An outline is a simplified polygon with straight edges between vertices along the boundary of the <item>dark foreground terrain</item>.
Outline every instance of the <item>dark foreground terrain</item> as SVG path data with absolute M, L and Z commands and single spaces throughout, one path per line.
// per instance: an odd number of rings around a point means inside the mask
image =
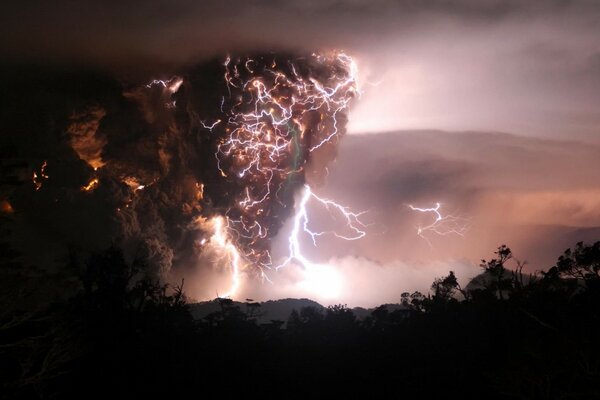
M 181 287 L 170 288 L 137 276 L 138 265 L 128 265 L 117 248 L 95 256 L 77 269 L 78 292 L 32 311 L 10 302 L 18 294 L 4 290 L 0 334 L 0 392 L 2 398 L 31 399 L 90 398 L 230 398 L 235 395 L 245 398 L 376 398 L 580 399 L 600 397 L 600 242 L 590 246 L 581 244 L 567 251 L 549 271 L 535 276 L 523 276 L 519 265 L 509 270 L 511 251 L 500 246 L 494 259 L 482 262 L 483 274 L 477 283 L 461 289 L 453 272 L 433 282 L 430 295 L 401 293 L 402 305 L 394 307 L 381 306 L 360 320 L 351 310 L 341 305 L 327 308 L 310 305 L 296 309 L 284 320 L 265 320 L 260 303 L 235 303 L 224 298 L 213 301 L 214 310 L 194 319 Z M 2 275 L 18 285 L 19 273 L 7 264 Z

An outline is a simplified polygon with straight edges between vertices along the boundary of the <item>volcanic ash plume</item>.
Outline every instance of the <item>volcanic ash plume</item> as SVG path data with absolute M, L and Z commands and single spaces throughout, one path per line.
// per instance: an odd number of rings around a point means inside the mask
M 336 143 L 344 131 L 349 103 L 356 94 L 356 68 L 351 58 L 341 53 L 297 58 L 287 58 L 273 55 L 243 58 L 227 58 L 224 63 L 224 92 L 221 96 L 217 113 L 197 113 L 197 123 L 212 152 L 213 167 L 205 170 L 213 174 L 204 178 L 207 201 L 212 203 L 214 211 L 225 217 L 227 236 L 240 253 L 244 263 L 258 267 L 261 272 L 272 265 L 269 249 L 270 241 L 293 211 L 294 193 L 304 185 L 306 173 L 321 175 L 322 171 L 308 170 L 312 156 L 319 152 L 319 159 L 331 157 Z
M 229 57 L 192 68 L 182 69 L 178 75 L 134 85 L 126 85 L 111 77 L 69 73 L 34 81 L 28 74 L 15 86 L 23 96 L 10 103 L 7 131 L 4 141 L 14 146 L 15 163 L 24 167 L 23 180 L 0 197 L 14 209 L 14 224 L 25 222 L 38 232 L 56 232 L 52 236 L 39 238 L 51 254 L 59 254 L 56 248 L 80 250 L 84 253 L 101 250 L 109 243 L 120 244 L 130 257 L 141 256 L 147 260 L 149 274 L 166 278 L 187 275 L 190 269 L 226 271 L 233 292 L 243 270 L 261 275 L 271 266 L 270 241 L 294 211 L 294 196 L 307 182 L 324 175 L 325 164 L 333 158 L 336 144 L 345 131 L 347 107 L 357 94 L 355 65 L 352 58 L 341 52 L 305 56 L 261 55 L 249 57 Z M 208 273 L 203 272 L 203 283 L 213 285 Z M 21 118 L 28 114 L 45 116 L 39 119 Z M 26 144 L 22 136 L 31 138 Z
M 73 114 L 70 119 L 70 124 L 67 130 L 67 134 L 70 138 L 72 148 L 82 160 L 86 161 L 92 168 L 96 170 L 104 165 L 101 156 L 102 150 L 105 143 L 105 139 L 96 134 L 102 119 L 106 114 L 105 110 L 98 107 L 92 107 L 84 112 Z

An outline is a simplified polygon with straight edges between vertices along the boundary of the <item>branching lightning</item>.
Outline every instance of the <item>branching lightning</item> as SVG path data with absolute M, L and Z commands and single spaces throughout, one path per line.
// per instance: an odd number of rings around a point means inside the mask
M 229 56 L 224 63 L 225 71 L 224 78 L 229 96 L 223 97 L 220 106 L 223 117 L 215 120 L 202 120 L 199 124 L 213 135 L 216 128 L 225 133 L 216 146 L 215 156 L 217 167 L 223 179 L 235 182 L 241 190 L 234 206 L 225 211 L 224 219 L 214 224 L 220 231 L 212 237 L 229 256 L 234 282 L 227 295 L 233 295 L 239 284 L 239 273 L 243 264 L 257 267 L 261 276 L 268 279 L 264 269 L 271 269 L 273 265 L 268 245 L 274 230 L 277 207 L 288 207 L 293 182 L 305 180 L 303 174 L 308 155 L 337 140 L 340 132 L 338 119 L 348 108 L 352 98 L 359 94 L 356 82 L 357 68 L 352 58 L 340 51 L 325 55 L 313 55 L 298 66 L 291 60 L 280 67 L 275 59 L 268 63 L 250 58 L 233 60 Z M 302 224 L 302 230 L 311 236 L 315 245 L 317 237 L 329 233 L 346 240 L 356 240 L 365 235 L 359 215 L 332 201 L 319 197 L 305 184 L 301 202 L 294 218 L 295 224 Z M 309 229 L 306 204 L 311 198 L 329 210 L 344 215 L 350 234 L 344 235 L 333 232 L 314 232 Z M 278 268 L 295 260 L 305 267 L 312 265 L 301 253 L 298 238 L 301 229 L 295 225 L 290 237 L 290 255 Z
M 183 82 L 181 78 L 176 76 L 170 79 L 166 80 L 155 79 L 145 85 L 147 89 L 156 86 L 161 86 L 166 89 L 171 93 L 175 93 L 179 88 Z
M 302 254 L 300 243 L 300 235 L 304 233 L 311 237 L 313 245 L 317 245 L 317 238 L 324 235 L 331 234 L 339 238 L 350 241 L 359 239 L 365 236 L 366 232 L 363 230 L 366 226 L 359 218 L 364 212 L 355 213 L 331 200 L 321 198 L 314 193 L 308 185 L 305 185 L 303 193 L 295 214 L 293 227 L 288 239 L 289 245 L 289 254 L 282 264 L 278 265 L 277 269 L 285 266 L 291 262 L 296 261 L 303 267 L 308 268 L 315 265 Z M 315 232 L 309 228 L 309 214 L 307 208 L 307 204 L 312 199 L 323 206 L 329 211 L 333 210 L 340 214 L 344 218 L 346 228 L 352 233 L 348 235 L 339 234 L 335 231 L 323 231 Z
M 463 236 L 470 229 L 470 219 L 460 216 L 449 214 L 444 216 L 441 211 L 441 205 L 438 201 L 434 207 L 426 208 L 416 207 L 409 204 L 409 208 L 414 211 L 433 214 L 434 218 L 430 224 L 422 226 L 421 225 L 417 226 L 417 234 L 426 241 L 431 247 L 432 245 L 427 236 L 428 232 L 441 236 L 454 235 Z
M 175 76 L 167 80 L 155 79 L 145 85 L 146 88 L 151 89 L 156 86 L 162 87 L 168 94 L 172 94 L 176 92 L 180 87 L 183 83 L 183 78 Z M 165 107 L 170 108 L 176 108 L 176 100 L 170 100 L 165 103 Z

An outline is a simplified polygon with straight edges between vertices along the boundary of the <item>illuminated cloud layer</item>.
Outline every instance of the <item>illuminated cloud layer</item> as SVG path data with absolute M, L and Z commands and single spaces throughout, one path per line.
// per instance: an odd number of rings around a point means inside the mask
M 135 1 L 111 5 L 91 0 L 78 5 L 62 0 L 54 2 L 12 2 L 0 16 L 2 118 L 0 142 L 4 165 L 0 190 L 1 211 L 11 219 L 11 240 L 26 264 L 54 270 L 73 254 L 85 254 L 119 242 L 130 256 L 148 259 L 147 274 L 176 281 L 185 276 L 191 295 L 202 299 L 230 293 L 232 287 L 261 299 L 276 296 L 314 295 L 315 287 L 331 301 L 345 301 L 351 287 L 364 302 L 394 301 L 397 289 L 425 288 L 435 276 L 459 263 L 467 270 L 505 241 L 533 269 L 546 268 L 566 246 L 598 237 L 600 198 L 597 182 L 600 111 L 600 8 L 595 1 L 454 0 L 450 1 L 282 1 L 275 8 L 270 1 L 147 2 Z M 231 251 L 221 251 L 233 248 L 259 269 L 232 280 Z M 306 183 L 314 196 L 305 204 L 311 221 L 304 226 L 301 196 Z M 282 268 L 277 272 L 268 269 L 281 263 L 324 266 L 320 269 Z M 344 209 L 327 209 L 318 199 L 333 200 Z M 361 90 L 360 101 L 354 101 L 356 67 Z M 378 291 L 381 279 L 402 281 Z M 349 133 L 336 148 L 337 141 L 346 126 Z M 332 54 L 350 54 L 354 59 L 336 58 Z M 361 217 L 346 225 L 352 212 Z M 303 226 L 294 237 L 294 221 Z M 288 280 L 277 287 L 267 281 Z M 265 201 L 275 190 L 277 201 Z M 334 230 L 338 235 L 319 235 Z

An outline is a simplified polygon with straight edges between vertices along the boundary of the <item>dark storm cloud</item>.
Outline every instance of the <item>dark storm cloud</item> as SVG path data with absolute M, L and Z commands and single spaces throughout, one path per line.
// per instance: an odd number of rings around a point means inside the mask
M 356 43 L 389 38 L 390 35 L 422 29 L 422 24 L 440 19 L 458 23 L 496 25 L 507 19 L 537 20 L 564 14 L 568 18 L 583 18 L 587 22 L 597 21 L 600 7 L 593 1 L 488 1 L 463 0 L 451 1 L 397 1 L 389 0 L 367 1 L 307 1 L 301 0 L 279 1 L 139 1 L 117 2 L 60 0 L 52 3 L 42 1 L 22 2 L 13 1 L 6 4 L 0 19 L 3 52 L 16 56 L 60 60 L 64 57 L 68 60 L 105 64 L 123 64 L 144 59 L 166 62 L 187 60 L 191 58 L 212 56 L 226 49 L 232 50 L 264 48 L 269 46 L 291 48 L 309 48 L 340 45 L 353 47 Z
M 424 194 L 431 196 L 445 193 L 454 189 L 502 190 L 587 189 L 594 180 L 598 146 L 588 146 L 575 142 L 562 142 L 522 137 L 503 133 L 461 132 L 447 133 L 436 131 L 417 131 L 382 134 L 350 136 L 341 146 L 341 154 L 329 179 L 329 185 L 333 187 L 351 185 L 370 188 L 364 192 L 369 197 L 374 193 L 379 193 L 375 197 L 395 202 L 419 200 Z M 343 163 L 355 163 L 370 167 L 356 170 L 352 175 L 343 173 L 351 166 Z
M 316 50 L 342 48 L 358 58 L 365 95 L 351 117 L 348 131 L 357 133 L 391 131 L 400 129 L 493 130 L 544 137 L 573 138 L 597 143 L 600 120 L 600 76 L 597 72 L 600 28 L 600 4 L 596 1 L 459 0 L 453 1 L 417 1 L 413 0 L 347 1 L 143 1 L 115 2 L 59 0 L 55 2 L 12 2 L 5 4 L 0 19 L 0 53 L 4 62 L 29 62 L 90 65 L 119 71 L 121 79 L 138 82 L 157 75 L 166 77 L 183 64 L 191 64 L 230 52 L 296 50 L 312 52 Z
M 9 150 L 4 154 L 20 166 L 15 184 L 0 187 L 0 201 L 12 207 L 11 220 L 17 233 L 11 239 L 12 245 L 22 253 L 26 262 L 51 268 L 73 252 L 88 254 L 114 243 L 124 248 L 128 257 L 140 257 L 147 261 L 147 274 L 167 279 L 172 268 L 196 269 L 203 244 L 212 234 L 213 227 L 204 220 L 220 214 L 241 223 L 235 245 L 241 251 L 270 250 L 270 240 L 293 211 L 294 194 L 305 183 L 305 163 L 316 153 L 329 163 L 334 154 L 332 148 L 345 131 L 346 107 L 327 107 L 315 101 L 317 90 L 304 92 L 296 87 L 299 83 L 315 80 L 325 87 L 334 87 L 336 83 L 350 81 L 347 68 L 338 58 L 303 57 L 270 53 L 253 57 L 251 70 L 245 60 L 234 57 L 229 68 L 231 87 L 225 83 L 223 60 L 213 60 L 192 68 L 182 69 L 182 77 L 139 85 L 125 84 L 113 75 L 53 67 L 3 68 L 10 80 L 0 82 L 4 94 L 0 141 L 0 148 Z M 239 157 L 216 158 L 216 154 L 234 127 L 242 126 L 239 115 L 254 112 L 255 93 L 245 89 L 245 81 L 260 77 L 264 85 L 271 85 L 270 95 L 298 99 L 298 104 L 289 105 L 298 124 L 302 124 L 302 135 L 296 134 L 289 156 L 271 157 L 261 154 L 261 167 L 287 172 L 265 178 L 272 185 L 265 194 L 249 191 L 261 186 L 252 180 L 264 172 L 248 169 L 253 175 L 246 180 L 241 179 Z M 262 198 L 259 211 L 239 203 L 246 198 Z M 346 90 L 335 95 L 350 99 L 355 93 L 348 83 Z M 308 151 L 335 131 L 338 135 L 313 151 Z M 278 72 L 290 77 L 287 86 L 281 83 L 281 76 L 272 72 L 275 64 Z M 293 133 L 273 128 L 272 134 L 284 138 Z M 215 263 L 205 259 L 199 268 L 210 270 Z M 208 128 L 203 120 L 228 121 Z M 320 168 L 310 176 L 323 176 L 325 168 Z M 204 286 L 211 294 L 214 287 Z M 6 180 L 3 171 L 0 182 Z
M 398 163 L 398 157 L 377 160 L 378 170 L 371 176 L 365 176 L 361 183 L 367 193 L 380 193 L 382 200 L 396 204 L 400 198 L 416 200 L 424 196 L 440 195 L 456 187 L 456 182 L 464 182 L 468 176 L 474 174 L 475 165 L 467 162 L 439 159 L 435 160 L 409 160 Z
M 108 124 L 121 125 L 129 121 L 139 120 L 138 111 L 122 96 L 120 84 L 110 76 L 84 71 L 32 67 L 3 70 L 11 79 L 1 82 L 2 102 L 0 133 L 0 147 L 4 150 L 3 159 L 10 160 L 18 167 L 5 170 L 1 175 L 14 174 L 16 178 L 11 184 L 1 186 L 0 197 L 9 200 L 15 211 L 12 221 L 14 234 L 11 238 L 14 246 L 26 256 L 24 262 L 52 269 L 54 262 L 63 265 L 69 248 L 91 251 L 104 248 L 120 234 L 121 226 L 114 211 L 129 199 L 128 189 L 116 176 L 102 172 L 95 173 L 89 162 L 98 162 L 100 155 L 109 163 L 117 161 L 108 154 L 101 154 L 107 134 L 104 130 Z M 32 180 L 32 170 L 41 175 L 41 165 L 46 165 L 39 189 L 35 190 Z M 95 176 L 100 182 L 97 189 L 89 193 L 82 190 Z
M 574 240 L 595 240 L 600 226 L 600 187 L 597 182 L 597 172 L 600 168 L 600 147 L 570 142 L 525 138 L 507 134 L 470 132 L 454 133 L 435 131 L 407 131 L 387 134 L 350 136 L 342 143 L 336 163 L 331 167 L 327 185 L 321 189 L 327 196 L 350 201 L 353 208 L 367 210 L 374 222 L 373 233 L 353 246 L 353 253 L 365 255 L 385 263 L 394 260 L 447 259 L 465 256 L 475 262 L 507 240 L 523 258 L 530 260 L 533 268 L 546 268 Z M 410 211 L 407 204 L 429 208 L 439 201 L 446 213 L 458 213 L 471 218 L 471 229 L 464 238 L 430 236 L 435 246 L 434 252 L 416 235 L 415 226 L 430 221 L 431 217 Z M 390 240 L 381 241 L 380 229 Z

